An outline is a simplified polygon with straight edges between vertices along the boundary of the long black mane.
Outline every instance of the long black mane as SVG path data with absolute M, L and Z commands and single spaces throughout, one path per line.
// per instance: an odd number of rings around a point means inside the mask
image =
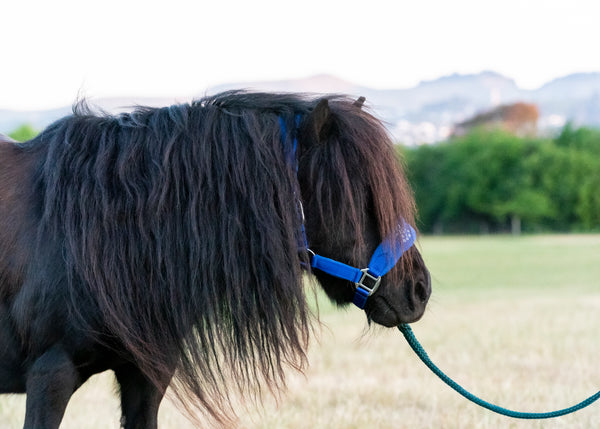
M 40 199 L 37 253 L 55 253 L 64 260 L 65 304 L 82 331 L 94 332 L 96 341 L 119 343 L 150 379 L 160 384 L 176 366 L 174 387 L 180 398 L 194 397 L 199 408 L 224 424 L 232 413 L 230 387 L 247 394 L 283 387 L 285 366 L 303 369 L 311 316 L 305 298 L 298 245 L 298 210 L 295 196 L 301 192 L 288 147 L 281 142 L 280 117 L 293 131 L 296 117 L 308 115 L 319 100 L 305 96 L 230 92 L 186 104 L 157 109 L 143 108 L 117 116 L 95 114 L 81 107 L 71 116 L 57 122 L 24 147 L 41 155 L 35 179 Z M 353 195 L 346 164 L 351 157 L 364 166 L 364 179 L 369 182 L 376 200 L 367 202 L 376 211 L 381 237 L 392 231 L 400 217 L 412 222 L 412 200 L 409 195 L 383 127 L 373 117 L 353 107 L 349 99 L 333 97 L 332 106 L 342 138 L 327 148 L 299 148 L 301 185 L 315 188 L 318 222 L 334 215 L 332 211 L 348 209 L 355 230 L 363 223 L 355 207 L 365 206 L 367 196 Z M 390 159 L 382 166 L 374 159 Z M 354 141 L 362 141 L 362 147 L 349 145 Z

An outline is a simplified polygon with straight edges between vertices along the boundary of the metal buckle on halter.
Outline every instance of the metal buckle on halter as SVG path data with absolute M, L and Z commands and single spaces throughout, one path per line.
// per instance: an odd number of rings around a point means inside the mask
M 370 273 L 368 267 L 360 270 L 363 274 L 359 280 L 356 284 L 357 288 L 361 288 L 368 293 L 367 297 L 368 296 L 372 295 L 378 288 L 381 282 L 381 276 L 375 277 Z

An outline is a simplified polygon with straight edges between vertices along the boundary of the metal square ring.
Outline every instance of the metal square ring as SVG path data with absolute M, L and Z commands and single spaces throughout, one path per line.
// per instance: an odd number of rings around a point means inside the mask
M 363 274 L 359 280 L 356 284 L 357 288 L 361 288 L 368 292 L 368 296 L 372 295 L 376 291 L 380 284 L 381 280 L 381 276 L 375 277 L 370 273 L 368 268 L 360 270 Z

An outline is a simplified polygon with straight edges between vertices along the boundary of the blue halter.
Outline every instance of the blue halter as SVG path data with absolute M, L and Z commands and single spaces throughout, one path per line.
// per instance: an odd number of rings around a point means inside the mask
M 359 269 L 338 261 L 317 254 L 309 248 L 304 225 L 304 215 L 300 198 L 296 195 L 301 222 L 300 233 L 301 237 L 300 242 L 311 257 L 311 267 L 335 277 L 353 282 L 356 286 L 353 302 L 359 308 L 363 309 L 369 296 L 375 292 L 380 284 L 382 276 L 389 272 L 396 264 L 404 252 L 408 250 L 414 243 L 416 239 L 416 231 L 408 224 L 403 219 L 395 231 L 387 237 L 383 241 L 376 249 L 373 254 L 367 268 Z M 294 132 L 292 150 L 290 154 L 290 161 L 295 164 L 296 172 L 299 168 L 296 157 L 297 137 Z M 282 141 L 285 148 L 287 136 L 287 127 L 284 119 L 279 117 Z M 300 116 L 296 115 L 295 120 L 296 129 L 299 127 Z
M 312 267 L 338 278 L 348 280 L 355 283 L 356 287 L 353 303 L 360 308 L 363 309 L 369 296 L 370 296 L 376 291 L 380 284 L 382 276 L 389 272 L 396 264 L 404 252 L 410 248 L 414 243 L 416 239 L 416 233 L 414 229 L 404 221 L 398 225 L 397 231 L 385 238 L 381 244 L 377 247 L 372 256 L 367 268 L 359 269 L 335 260 L 318 255 L 313 253 L 311 264 Z

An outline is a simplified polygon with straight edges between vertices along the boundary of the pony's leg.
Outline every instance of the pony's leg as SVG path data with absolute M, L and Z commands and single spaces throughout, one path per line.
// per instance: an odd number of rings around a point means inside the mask
M 157 429 L 157 419 L 159 406 L 169 382 L 165 383 L 164 388 L 157 388 L 134 364 L 127 364 L 114 369 L 117 380 L 120 386 L 122 417 L 121 424 L 124 429 Z
M 63 417 L 69 399 L 80 383 L 78 373 L 68 354 L 58 345 L 54 345 L 37 359 L 27 372 L 26 383 L 26 412 L 24 429 L 57 429 Z
M 0 302 L 0 393 L 25 393 L 25 375 L 22 367 L 23 363 L 20 355 L 21 347 L 12 328 L 6 307 Z

